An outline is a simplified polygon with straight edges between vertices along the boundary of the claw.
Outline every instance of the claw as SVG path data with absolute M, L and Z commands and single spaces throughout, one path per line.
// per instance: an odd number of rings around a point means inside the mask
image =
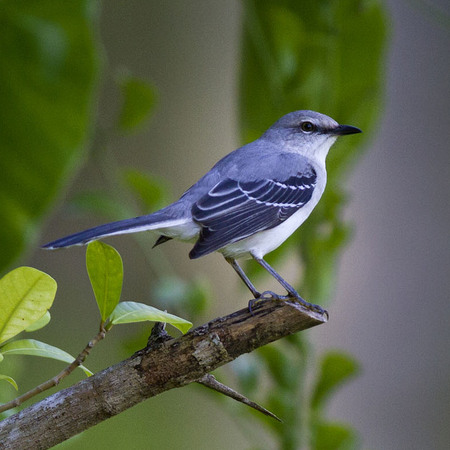
M 278 300 L 282 299 L 280 296 L 272 291 L 263 291 L 265 292 L 261 293 L 258 299 L 265 300 L 274 300 L 272 299 Z
M 253 315 L 253 309 L 257 303 L 258 303 L 269 300 L 283 300 L 283 298 L 275 293 L 271 291 L 263 291 L 265 292 L 259 294 L 258 296 L 253 299 L 249 300 L 248 304 L 248 308 L 249 312 Z
M 272 291 L 263 291 L 257 298 L 251 299 L 248 303 L 248 308 L 249 312 L 253 315 L 253 309 L 258 303 L 263 302 L 269 300 L 279 300 L 277 301 L 293 300 L 300 304 L 309 310 L 325 316 L 329 319 L 329 315 L 327 310 L 323 309 L 321 306 L 307 302 L 297 293 L 290 293 L 285 296 L 277 294 Z
M 259 297 L 257 298 L 256 298 L 249 300 L 248 305 L 248 309 L 249 313 L 253 316 L 253 308 L 258 301 L 259 301 Z
M 320 305 L 310 303 L 306 301 L 297 293 L 290 293 L 290 296 L 286 298 L 291 298 L 306 308 L 321 315 L 325 315 L 329 320 L 329 315 L 327 310 L 323 309 Z

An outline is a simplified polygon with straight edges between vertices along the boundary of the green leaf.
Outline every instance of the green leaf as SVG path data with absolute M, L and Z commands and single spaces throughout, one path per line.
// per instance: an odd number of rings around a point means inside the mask
M 330 351 L 322 358 L 320 365 L 319 374 L 313 393 L 311 403 L 312 408 L 317 411 L 323 406 L 325 402 L 336 389 L 346 381 L 351 378 L 356 376 L 359 372 L 359 365 L 353 357 L 342 352 Z
M 86 251 L 86 265 L 89 277 L 101 315 L 102 320 L 105 322 L 120 300 L 123 280 L 123 265 L 121 256 L 113 247 L 99 241 L 94 241 L 89 244 Z
M 42 317 L 33 323 L 25 329 L 26 332 L 30 332 L 35 331 L 44 327 L 50 322 L 51 318 L 50 312 L 48 310 Z
M 161 178 L 132 168 L 123 169 L 123 177 L 126 185 L 139 200 L 142 205 L 143 211 L 150 212 L 161 208 L 168 203 L 169 198 L 168 191 L 167 182 Z
M 0 281 L 0 344 L 16 335 L 41 318 L 52 305 L 57 289 L 56 281 L 48 275 L 36 269 L 29 267 L 20 267 L 5 275 Z
M 110 318 L 112 324 L 120 324 L 140 322 L 144 321 L 163 322 L 171 324 L 185 334 L 192 326 L 192 323 L 186 320 L 153 307 L 145 304 L 134 302 L 120 302 L 112 313 Z
M 0 236 L 0 271 L 9 266 L 31 242 L 35 241 L 37 232 L 42 224 L 42 217 L 48 212 L 61 190 L 72 178 L 71 174 L 80 164 L 92 125 L 97 85 L 98 59 L 95 39 L 96 33 L 96 2 L 88 0 L 75 0 L 68 2 L 22 0 L 0 2 L 1 37 L 0 42 L 0 174 L 0 221 L 2 225 Z
M 358 440 L 359 442 L 358 436 L 354 430 L 346 425 L 331 423 L 321 423 L 313 428 L 313 435 L 312 439 L 313 441 L 312 450 L 354 450 L 357 446 Z
M 137 129 L 142 128 L 148 120 L 151 112 L 155 106 L 157 97 L 155 88 L 146 81 L 128 75 L 122 76 L 118 79 L 124 99 L 122 109 L 120 113 L 118 125 L 122 131 L 129 133 L 133 132 Z
M 0 380 L 3 380 L 9 382 L 18 392 L 18 386 L 15 380 L 12 378 L 8 376 L 1 374 L 0 375 Z
M 24 339 L 10 342 L 0 348 L 1 353 L 5 356 L 10 355 L 27 355 L 45 357 L 65 362 L 70 364 L 76 359 L 68 353 L 56 347 L 33 339 Z M 88 377 L 94 374 L 92 372 L 82 365 L 78 367 L 83 370 Z

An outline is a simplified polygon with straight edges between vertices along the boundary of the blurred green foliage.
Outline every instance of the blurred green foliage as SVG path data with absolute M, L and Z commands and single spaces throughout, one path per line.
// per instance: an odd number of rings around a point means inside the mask
M 314 411 L 320 412 L 326 401 L 337 388 L 351 377 L 355 376 L 359 370 L 357 362 L 349 355 L 344 354 L 343 352 L 330 351 L 321 359 L 319 370 L 311 398 L 311 406 Z
M 2 232 L 0 236 L 0 271 L 9 266 L 35 237 L 42 219 L 67 183 L 74 168 L 79 165 L 93 122 L 93 108 L 96 99 L 99 58 L 95 35 L 97 12 L 97 2 L 90 0 L 75 0 L 68 2 L 22 0 L 0 2 L 0 96 L 2 104 L 0 112 L 0 195 Z
M 332 395 L 337 389 L 359 373 L 359 366 L 353 357 L 342 352 L 330 351 L 323 355 L 319 362 L 319 366 L 314 385 L 309 398 L 310 403 L 309 405 L 310 411 L 309 420 L 311 448 L 318 450 L 330 450 L 334 449 L 338 450 L 353 449 L 359 447 L 359 438 L 357 434 L 350 426 L 343 424 L 331 422 L 324 418 L 325 412 L 325 408 Z
M 139 79 L 131 76 L 122 74 L 119 78 L 118 82 L 121 88 L 123 96 L 123 103 L 118 121 L 118 128 L 125 133 L 132 133 L 142 128 L 148 120 L 155 106 L 157 98 L 156 91 L 146 80 Z
M 125 186 L 132 192 L 138 201 L 141 210 L 148 212 L 155 211 L 167 205 L 170 201 L 168 193 L 169 191 L 166 181 L 158 176 L 133 168 L 125 168 L 122 173 Z
M 310 217 L 286 243 L 266 257 L 271 263 L 279 261 L 290 249 L 297 253 L 302 263 L 302 277 L 295 281 L 302 296 L 315 303 L 325 304 L 331 298 L 338 258 L 350 235 L 350 226 L 343 221 L 342 215 L 347 196 L 345 192 L 346 174 L 362 152 L 362 141 L 370 134 L 380 110 L 383 81 L 383 58 L 387 29 L 385 13 L 381 1 L 371 0 L 343 0 L 338 2 L 297 0 L 246 0 L 243 34 L 240 97 L 240 122 L 243 141 L 247 142 L 257 138 L 282 115 L 295 110 L 310 109 L 329 115 L 341 123 L 355 125 L 363 129 L 365 135 L 345 139 L 330 150 L 327 163 L 328 183 L 324 195 Z M 283 419 L 283 425 L 273 423 L 262 417 L 254 416 L 266 423 L 273 432 L 279 448 L 347 449 L 357 448 L 359 444 L 356 432 L 346 425 L 332 423 L 324 418 L 326 404 L 334 390 L 357 373 L 357 364 L 349 355 L 333 351 L 324 356 L 314 377 L 317 381 L 311 390 L 306 383 L 307 375 L 314 367 L 313 349 L 306 342 L 303 334 L 298 334 L 257 352 L 249 366 L 254 370 L 236 370 L 241 387 L 247 395 L 256 395 L 256 400 Z M 253 274 L 259 272 L 257 264 L 247 266 Z
M 311 450 L 352 450 L 358 447 L 360 444 L 357 434 L 350 428 L 348 426 L 336 423 L 320 423 L 313 429 L 313 436 L 311 440 Z

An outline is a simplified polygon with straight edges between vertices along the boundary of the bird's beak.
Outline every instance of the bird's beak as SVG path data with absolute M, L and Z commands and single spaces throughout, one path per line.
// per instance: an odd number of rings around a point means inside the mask
M 362 131 L 362 130 L 356 127 L 348 125 L 339 125 L 338 127 L 334 128 L 331 132 L 331 134 L 339 136 L 344 135 L 354 134 L 363 132 Z

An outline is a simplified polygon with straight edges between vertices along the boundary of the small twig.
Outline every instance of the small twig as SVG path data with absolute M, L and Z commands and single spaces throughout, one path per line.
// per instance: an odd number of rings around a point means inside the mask
M 62 379 L 69 375 L 85 361 L 91 350 L 100 340 L 104 339 L 106 332 L 103 321 L 100 326 L 100 332 L 91 340 L 88 343 L 71 364 L 66 367 L 58 374 L 52 378 L 44 382 L 27 392 L 11 401 L 4 404 L 0 405 L 0 413 L 19 406 L 26 401 L 31 398 L 49 389 L 58 385 Z
M 197 383 L 201 384 L 218 392 L 223 394 L 252 408 L 282 423 L 282 420 L 274 414 L 268 410 L 256 403 L 248 399 L 248 398 L 229 387 L 218 381 L 214 376 L 210 374 L 205 374 L 201 379 L 197 380 Z

